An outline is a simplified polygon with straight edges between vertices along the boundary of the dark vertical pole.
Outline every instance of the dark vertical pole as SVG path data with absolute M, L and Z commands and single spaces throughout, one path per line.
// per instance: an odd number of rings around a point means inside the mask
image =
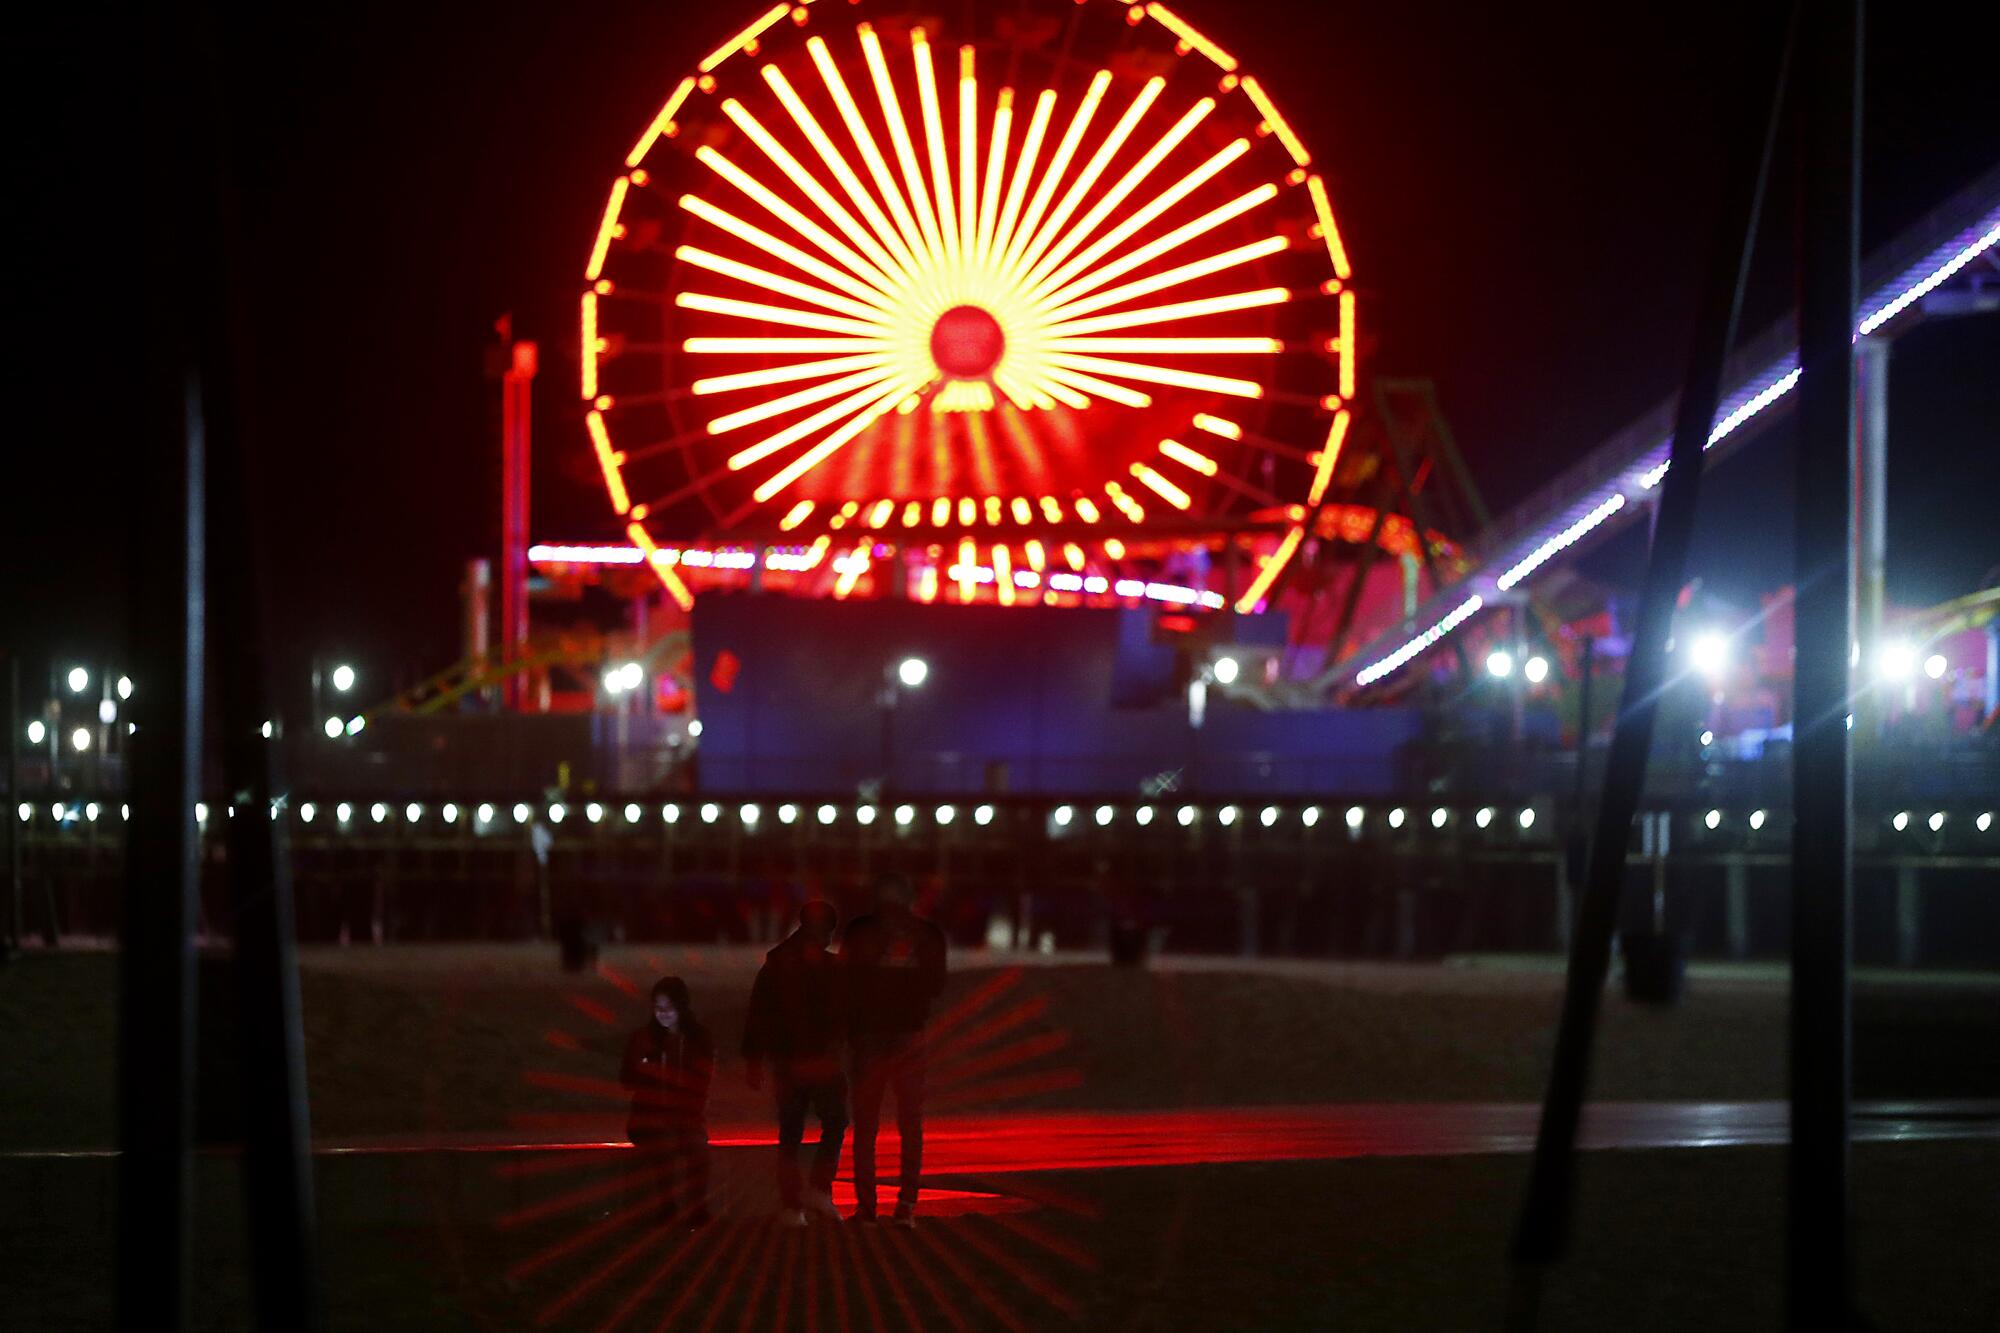
M 152 344 L 161 358 L 139 472 L 132 536 L 134 723 L 127 790 L 133 813 L 128 827 L 120 963 L 118 1230 L 118 1324 L 125 1330 L 171 1333 L 187 1326 L 195 1006 L 194 931 L 198 908 L 198 835 L 194 814 L 201 776 L 203 604 L 202 398 L 179 310 L 157 309 L 166 336 Z M 154 200 L 175 201 L 185 187 L 153 174 L 165 166 L 156 156 L 149 164 Z M 162 118 L 171 119 L 183 95 L 167 90 Z M 169 201 L 167 230 L 183 219 Z
M 226 784 L 239 813 L 227 823 L 238 1013 L 253 1284 L 259 1327 L 310 1331 L 317 1326 L 317 1292 L 312 1258 L 312 1178 L 290 866 L 283 819 L 272 817 L 273 798 L 285 789 L 275 775 L 280 739 L 264 739 L 260 729 L 275 696 L 267 665 L 275 659 L 261 610 L 258 572 L 269 566 L 256 542 L 244 451 L 218 394 L 211 420 L 209 484 L 215 550 L 223 554 L 214 581 L 218 713 Z
M 1789 1184 L 1789 1326 L 1796 1330 L 1841 1330 L 1850 1326 L 1848 1145 L 1850 1084 L 1849 991 L 1851 890 L 1851 768 L 1847 725 L 1856 594 L 1850 507 L 1854 499 L 1854 329 L 1857 288 L 1862 0 L 1832 0 L 1810 7 L 1803 47 L 1803 184 L 1800 213 L 1800 301 L 1801 377 L 1796 482 L 1796 625 L 1791 1050 L 1791 1137 Z
M 16 807 L 21 803 L 20 776 L 20 748 L 22 732 L 20 709 L 20 672 L 18 655 L 10 649 L 7 654 L 8 680 L 6 723 L 8 730 L 7 757 L 7 807 L 0 811 L 0 822 L 5 828 L 5 856 L 9 908 L 8 947 L 10 951 L 19 950 L 22 941 L 23 915 L 21 872 L 21 838 Z
M 1589 751 L 1594 698 L 1595 635 L 1585 637 L 1582 650 L 1579 692 L 1578 733 L 1571 811 L 1571 827 L 1565 851 L 1569 883 L 1573 885 L 1581 884 L 1586 872 L 1589 840 L 1586 831 Z M 1566 901 L 1562 904 L 1563 918 L 1562 942 L 1567 946 L 1572 915 L 1571 905 Z
M 1531 1325 L 1537 1314 L 1536 1277 L 1566 1250 L 1577 1130 L 1588 1079 L 1590 1049 L 1608 970 L 1631 829 L 1642 789 L 1656 711 L 1667 678 L 1667 644 L 1693 529 L 1705 443 L 1716 415 L 1725 360 L 1733 346 L 1785 87 L 1791 44 L 1789 24 L 1774 84 L 1754 87 L 1724 180 L 1724 197 L 1694 330 L 1687 381 L 1679 402 L 1668 471 L 1661 485 L 1641 603 L 1607 764 L 1570 958 L 1565 997 L 1526 1198 L 1512 1249 L 1523 1280 L 1514 1288 L 1512 1315 L 1516 1325 Z M 1763 113 L 1762 135 L 1751 139 L 1752 108 Z
M 509 320 L 505 353 L 508 359 L 502 374 L 502 448 L 501 661 L 516 662 L 524 655 L 528 634 L 528 551 L 529 536 L 531 384 L 537 368 L 537 346 L 531 341 L 512 341 Z M 530 706 L 526 672 L 510 671 L 503 684 L 503 697 L 509 711 L 526 711 Z

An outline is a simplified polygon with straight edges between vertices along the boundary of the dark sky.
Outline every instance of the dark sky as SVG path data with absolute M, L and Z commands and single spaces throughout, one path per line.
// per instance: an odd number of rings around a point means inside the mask
M 502 311 L 548 348 L 538 409 L 534 531 L 541 540 L 614 536 L 569 397 L 577 279 L 608 181 L 668 87 L 752 5 L 660 3 L 387 5 L 240 6 L 230 12 L 225 80 L 240 179 L 250 412 L 287 645 L 357 656 L 381 677 L 445 665 L 454 652 L 461 561 L 496 544 L 497 447 L 482 348 Z M 1293 4 L 1188 0 L 1184 8 L 1261 74 L 1327 166 L 1365 300 L 1366 372 L 1432 376 L 1481 486 L 1502 507 L 1678 384 L 1716 195 L 1729 90 L 1762 56 L 1746 49 L 1741 4 Z M 17 364 L 18 434 L 7 448 L 9 636 L 34 650 L 102 655 L 119 634 L 120 543 L 93 500 L 133 441 L 143 200 L 120 165 L 131 141 L 141 43 L 93 8 L 72 7 L 12 29 L 5 56 L 15 147 L 10 195 L 26 353 Z M 2000 316 L 1926 329 L 1897 350 L 1891 594 L 1924 601 L 1965 591 L 2000 558 L 2000 527 L 1989 520 L 2000 469 Z M 1990 68 L 2000 14 L 1945 34 L 1935 6 L 1878 4 L 1869 40 L 1865 244 L 1884 240 L 2000 157 L 2000 86 Z M 1720 582 L 1779 583 L 1788 562 L 1782 438 L 1717 471 L 1696 568 Z M 1787 305 L 1789 216 L 1780 205 L 1750 327 Z

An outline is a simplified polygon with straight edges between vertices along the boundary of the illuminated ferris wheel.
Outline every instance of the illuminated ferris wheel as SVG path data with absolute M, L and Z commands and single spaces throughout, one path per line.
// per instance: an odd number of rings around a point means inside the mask
M 1232 56 L 1163 5 L 1090 0 L 948 7 L 959 19 L 922 17 L 903 3 L 821 3 L 773 6 L 682 78 L 625 158 L 589 254 L 581 305 L 584 420 L 612 505 L 661 581 L 685 607 L 696 589 L 762 567 L 804 591 L 1012 603 L 1134 597 L 1255 609 L 1293 555 L 1334 476 L 1354 393 L 1355 296 L 1325 181 L 1269 94 Z

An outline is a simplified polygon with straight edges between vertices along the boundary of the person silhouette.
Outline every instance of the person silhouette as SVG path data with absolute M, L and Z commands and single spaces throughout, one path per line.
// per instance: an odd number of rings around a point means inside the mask
M 765 1063 L 770 1063 L 779 1129 L 777 1173 L 783 1226 L 804 1227 L 809 1213 L 837 1222 L 841 1217 L 831 1198 L 831 1187 L 847 1125 L 847 1085 L 840 1059 L 844 999 L 838 978 L 839 960 L 829 949 L 839 917 L 831 903 L 815 899 L 801 906 L 795 931 L 767 954 L 752 989 L 742 1050 L 750 1086 L 761 1088 Z M 808 1109 L 818 1118 L 820 1131 L 807 1188 L 802 1188 L 798 1158 Z
M 914 914 L 914 888 L 907 876 L 888 872 L 875 881 L 876 912 L 851 921 L 844 937 L 841 956 L 854 1087 L 854 1161 L 857 1222 L 877 1219 L 876 1144 L 884 1096 L 894 1092 L 901 1154 L 898 1198 L 892 1220 L 898 1226 L 913 1227 L 919 1197 L 923 1149 L 923 1108 L 926 1067 L 924 1032 L 931 1004 L 943 988 L 947 972 L 945 935 L 936 925 Z
M 620 1082 L 632 1094 L 626 1132 L 653 1178 L 663 1221 L 698 1226 L 708 1223 L 709 1163 L 705 1109 L 716 1057 L 711 1037 L 695 1015 L 687 983 L 677 976 L 662 977 L 651 990 L 651 1020 L 630 1034 L 625 1045 Z

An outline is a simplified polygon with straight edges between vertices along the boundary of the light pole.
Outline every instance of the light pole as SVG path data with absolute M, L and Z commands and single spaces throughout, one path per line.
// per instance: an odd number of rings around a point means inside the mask
M 922 687 L 929 674 L 929 664 L 921 657 L 911 656 L 884 667 L 882 684 L 877 696 L 881 725 L 881 756 L 880 760 L 882 792 L 885 798 L 895 786 L 894 773 L 894 719 L 903 691 Z

